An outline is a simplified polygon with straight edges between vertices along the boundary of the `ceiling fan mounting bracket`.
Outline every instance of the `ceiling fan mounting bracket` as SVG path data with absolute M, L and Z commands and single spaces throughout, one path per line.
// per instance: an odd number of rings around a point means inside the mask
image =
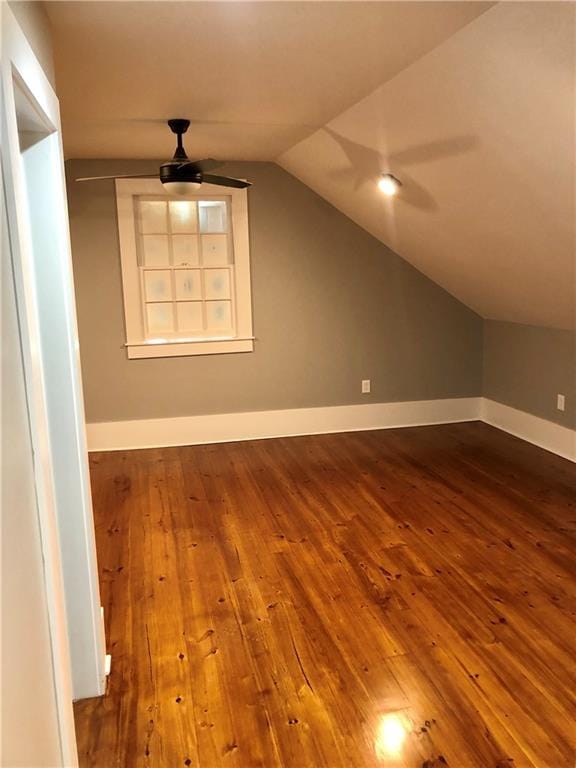
M 171 119 L 167 121 L 169 126 L 173 133 L 178 134 L 182 134 L 186 133 L 190 125 L 190 120 L 186 119 Z

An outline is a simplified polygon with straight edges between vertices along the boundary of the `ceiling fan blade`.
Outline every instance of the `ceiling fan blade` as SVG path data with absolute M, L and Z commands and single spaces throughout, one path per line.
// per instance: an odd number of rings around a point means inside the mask
M 192 167 L 193 170 L 197 170 L 202 173 L 212 170 L 223 165 L 223 162 L 210 158 L 206 159 L 193 161 L 188 160 L 180 164 L 179 168 L 188 167 Z
M 80 182 L 86 181 L 103 180 L 107 180 L 127 178 L 158 178 L 158 173 L 152 174 L 130 174 L 116 175 L 102 176 L 86 177 L 76 178 L 75 181 Z
M 203 174 L 203 182 L 221 186 L 237 188 L 243 189 L 251 186 L 251 182 L 217 175 Z

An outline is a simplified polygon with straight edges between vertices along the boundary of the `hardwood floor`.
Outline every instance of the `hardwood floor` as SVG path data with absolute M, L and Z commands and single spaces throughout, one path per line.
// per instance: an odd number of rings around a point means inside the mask
M 81 766 L 114 766 L 275 767 L 574 768 L 576 703 L 574 557 L 576 526 L 576 466 L 480 423 L 91 455 L 101 585 L 112 665 L 108 696 L 75 704 Z

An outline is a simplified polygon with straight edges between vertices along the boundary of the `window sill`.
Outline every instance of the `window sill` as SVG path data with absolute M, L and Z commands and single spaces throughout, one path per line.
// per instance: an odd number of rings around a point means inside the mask
M 203 342 L 186 342 L 126 344 L 128 359 L 136 359 L 187 356 L 251 352 L 254 348 L 254 342 L 250 339 L 225 339 Z

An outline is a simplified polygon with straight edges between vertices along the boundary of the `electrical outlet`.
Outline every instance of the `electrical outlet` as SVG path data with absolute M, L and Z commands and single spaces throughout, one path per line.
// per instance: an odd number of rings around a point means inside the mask
M 565 396 L 562 394 L 558 394 L 557 397 L 557 409 L 560 411 L 565 411 Z
M 371 381 L 369 380 L 362 380 L 361 385 L 361 391 L 363 394 L 370 393 L 371 391 Z

